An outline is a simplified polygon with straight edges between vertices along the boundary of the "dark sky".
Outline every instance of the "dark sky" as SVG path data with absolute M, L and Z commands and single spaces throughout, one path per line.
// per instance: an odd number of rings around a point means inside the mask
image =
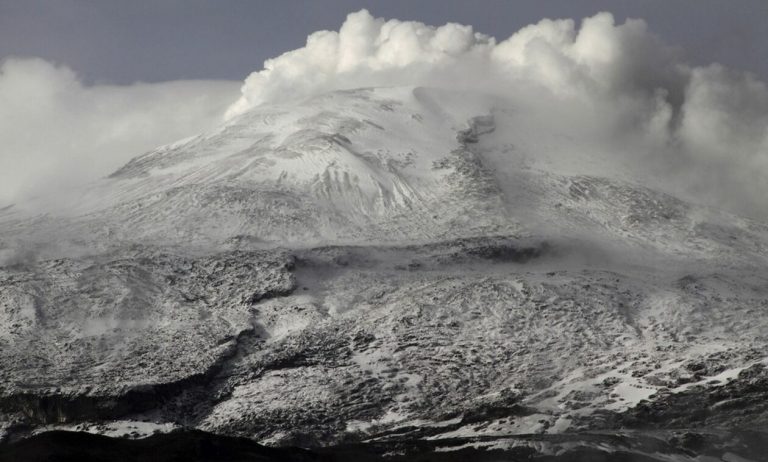
M 570 17 L 579 19 L 603 10 L 612 11 L 619 22 L 628 17 L 644 18 L 653 30 L 669 43 L 683 46 L 692 62 L 703 64 L 715 61 L 733 67 L 753 71 L 768 81 L 768 0 L 421 0 L 15 0 L 0 0 L 0 59 L 10 55 L 37 56 L 70 66 L 89 82 L 112 83 L 148 82 L 181 79 L 242 79 L 251 71 L 260 69 L 264 59 L 301 46 L 309 33 L 322 29 L 338 29 L 347 13 L 367 7 L 375 16 L 418 20 L 435 26 L 450 21 L 473 25 L 476 30 L 503 40 L 521 27 L 545 17 L 555 18 Z

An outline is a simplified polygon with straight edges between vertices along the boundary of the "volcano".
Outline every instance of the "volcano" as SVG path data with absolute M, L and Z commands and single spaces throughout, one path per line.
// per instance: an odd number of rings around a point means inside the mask
M 704 205 L 668 189 L 622 157 L 595 148 L 566 130 L 554 131 L 522 105 L 497 95 L 428 87 L 400 86 L 335 91 L 251 108 L 212 131 L 141 154 L 102 180 L 53 200 L 42 198 L 0 210 L 0 437 L 12 442 L 49 430 L 73 430 L 129 438 L 196 429 L 211 438 L 243 437 L 264 445 L 364 451 L 369 457 L 467 454 L 477 457 L 567 457 L 570 453 L 619 454 L 651 460 L 696 460 L 699 455 L 756 457 L 755 434 L 768 425 L 768 223 Z

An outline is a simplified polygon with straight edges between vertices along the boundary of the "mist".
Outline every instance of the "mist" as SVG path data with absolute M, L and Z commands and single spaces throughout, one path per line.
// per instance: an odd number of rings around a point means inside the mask
M 219 124 L 225 109 L 237 96 L 238 83 L 226 81 L 177 81 L 162 83 L 123 85 L 84 85 L 73 70 L 38 58 L 8 58 L 0 64 L 0 207 L 41 195 L 53 195 L 107 175 L 131 158 L 153 148 L 209 129 Z

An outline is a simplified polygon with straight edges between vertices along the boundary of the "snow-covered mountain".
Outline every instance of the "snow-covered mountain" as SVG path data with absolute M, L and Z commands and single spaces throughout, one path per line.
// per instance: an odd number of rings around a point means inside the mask
M 261 105 L 209 133 L 167 145 L 134 159 L 105 179 L 77 193 L 62 193 L 68 202 L 41 199 L 29 206 L 35 212 L 31 218 L 23 204 L 2 210 L 6 230 L 21 229 L 26 241 L 50 240 L 49 232 L 75 241 L 218 245 L 244 237 L 278 245 L 346 243 L 399 243 L 494 234 L 589 236 L 653 246 L 667 252 L 731 253 L 734 243 L 724 234 L 739 233 L 741 250 L 760 256 L 768 228 L 763 224 L 688 203 L 653 188 L 653 177 L 636 171 L 624 158 L 584 144 L 571 133 L 553 131 L 525 111 L 500 97 L 425 88 L 397 87 L 333 92 L 296 102 Z M 38 224 L 33 227 L 23 226 L 32 220 Z
M 277 444 L 322 445 L 353 441 L 383 443 L 423 441 L 442 449 L 527 447 L 554 454 L 578 444 L 604 450 L 606 440 L 583 437 L 585 431 L 624 435 L 614 448 L 675 460 L 699 460 L 686 442 L 704 435 L 718 456 L 734 450 L 725 433 L 765 427 L 768 389 L 768 224 L 699 205 L 671 193 L 648 172 L 565 131 L 555 132 L 520 107 L 498 96 L 417 87 L 395 87 L 337 91 L 297 101 L 261 105 L 227 122 L 215 131 L 165 146 L 135 158 L 105 179 L 60 199 L 19 205 L 0 211 L 0 427 L 8 435 L 50 428 L 86 428 L 104 434 L 132 427 L 139 433 L 185 426 Z M 651 449 L 627 429 L 664 442 L 663 449 Z

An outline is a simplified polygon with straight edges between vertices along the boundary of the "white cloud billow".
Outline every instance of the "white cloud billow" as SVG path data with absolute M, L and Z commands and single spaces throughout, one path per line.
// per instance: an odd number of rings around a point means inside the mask
M 681 85 L 685 72 L 676 66 L 675 53 L 648 32 L 644 21 L 632 20 L 616 26 L 611 15 L 605 12 L 586 19 L 578 31 L 573 20 L 546 20 L 524 28 L 499 44 L 494 38 L 473 31 L 472 27 L 450 23 L 440 27 L 432 27 L 421 23 L 375 18 L 364 10 L 350 15 L 338 32 L 320 31 L 309 36 L 306 46 L 265 62 L 264 69 L 250 75 L 243 86 L 241 99 L 229 109 L 230 116 L 262 103 L 339 89 L 384 85 L 413 85 L 462 86 L 487 89 L 490 84 L 497 86 L 533 83 L 557 93 L 643 91 L 655 85 Z

